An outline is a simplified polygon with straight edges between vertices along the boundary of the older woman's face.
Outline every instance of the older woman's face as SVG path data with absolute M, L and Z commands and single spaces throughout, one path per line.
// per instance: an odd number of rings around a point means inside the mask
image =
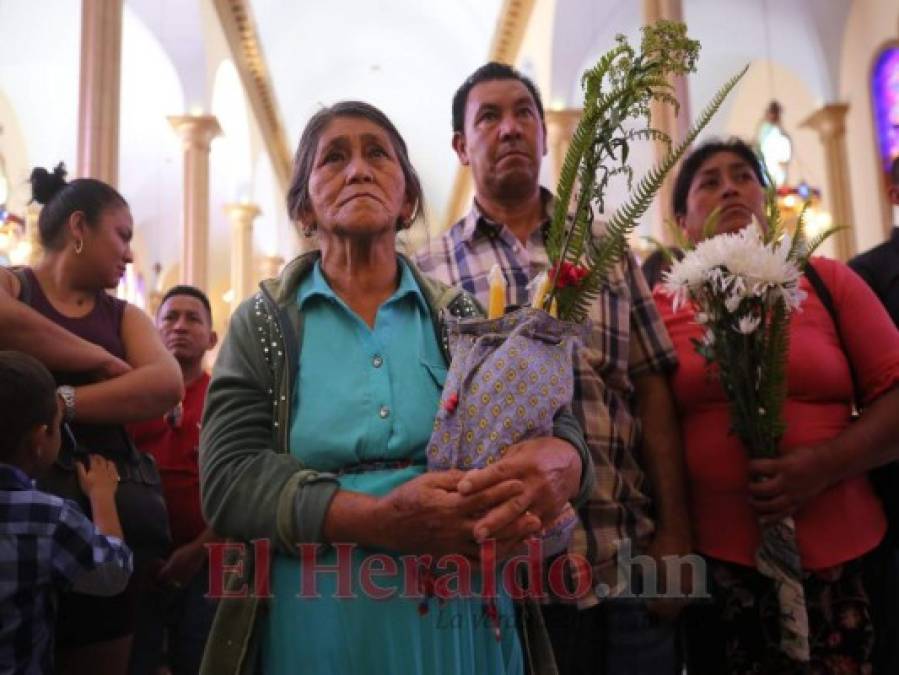
M 309 180 L 308 189 L 312 212 L 304 215 L 304 222 L 314 222 L 325 236 L 332 233 L 348 236 L 363 236 L 395 231 L 398 218 L 407 219 L 412 215 L 413 206 L 407 196 L 404 174 L 396 152 L 387 132 L 375 123 L 360 117 L 337 117 L 326 126 L 319 139 Z
M 704 225 L 708 217 L 715 209 L 720 207 L 720 216 L 717 226 L 717 233 L 738 231 L 750 223 L 753 215 L 761 222 L 765 222 L 764 206 L 765 193 L 752 168 L 743 158 L 732 152 L 722 151 L 711 156 L 702 164 L 692 180 L 688 194 L 686 214 L 678 217 L 678 222 L 693 242 L 701 239 Z

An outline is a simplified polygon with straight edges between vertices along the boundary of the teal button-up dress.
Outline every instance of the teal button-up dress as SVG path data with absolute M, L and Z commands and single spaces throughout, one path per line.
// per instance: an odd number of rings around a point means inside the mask
M 304 318 L 299 374 L 292 405 L 291 452 L 310 468 L 331 472 L 350 471 L 339 476 L 342 489 L 380 496 L 426 470 L 425 448 L 431 432 L 447 368 L 433 329 L 429 308 L 406 264 L 400 260 L 400 286 L 379 309 L 372 329 L 333 292 L 317 264 L 298 289 L 297 299 Z M 296 557 L 276 555 L 273 562 L 272 597 L 264 639 L 263 659 L 266 675 L 293 675 L 297 673 L 429 673 L 523 673 L 522 655 L 514 625 L 514 610 L 497 577 L 500 640 L 496 640 L 493 623 L 484 615 L 484 601 L 478 596 L 450 599 L 443 604 L 432 598 L 424 615 L 420 613 L 421 597 L 403 597 L 403 562 L 395 555 L 397 575 L 383 574 L 383 562 L 369 562 L 375 589 L 363 587 L 362 565 L 367 555 L 386 553 L 354 548 L 350 564 L 350 597 L 338 597 L 337 563 L 335 549 L 321 547 L 316 562 L 315 597 L 300 592 L 303 576 L 312 574 Z M 377 462 L 411 461 L 407 467 L 379 468 Z M 473 574 L 472 588 L 481 589 L 481 575 Z M 375 597 L 385 591 L 393 591 L 386 600 Z

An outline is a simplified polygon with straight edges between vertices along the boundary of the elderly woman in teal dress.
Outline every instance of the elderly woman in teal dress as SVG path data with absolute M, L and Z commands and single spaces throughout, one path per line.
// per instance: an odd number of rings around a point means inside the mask
M 425 454 L 447 369 L 443 316 L 474 316 L 481 311 L 466 294 L 424 278 L 409 260 L 396 252 L 396 233 L 415 219 L 422 192 L 401 136 L 382 112 L 363 102 L 344 102 L 317 112 L 306 126 L 297 151 L 287 207 L 308 236 L 317 235 L 321 250 L 298 258 L 235 313 L 210 383 L 200 445 L 204 510 L 216 531 L 241 541 L 268 539 L 273 542 L 269 598 L 250 597 L 223 601 L 207 648 L 203 672 L 328 673 L 522 673 L 524 660 L 511 601 L 497 573 L 496 622 L 485 618 L 478 561 L 484 536 L 494 539 L 499 560 L 509 555 L 560 512 L 565 503 L 588 490 L 593 471 L 579 430 L 568 413 L 556 420 L 554 436 L 530 443 L 516 456 L 514 445 L 505 455 L 510 468 L 472 486 L 462 471 L 425 472 Z M 471 593 L 461 592 L 441 603 L 421 596 L 421 569 L 403 562 L 427 554 L 472 563 Z

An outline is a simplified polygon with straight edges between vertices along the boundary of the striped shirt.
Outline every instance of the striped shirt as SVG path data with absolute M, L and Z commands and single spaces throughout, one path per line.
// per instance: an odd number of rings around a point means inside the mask
M 110 595 L 124 590 L 132 568 L 132 554 L 126 545 L 117 538 L 101 534 L 75 503 L 36 490 L 25 473 L 12 465 L 0 464 L 0 673 L 18 673 L 35 675 L 54 672 L 52 660 L 56 611 L 59 591 L 74 589 L 99 595 Z
M 580 509 L 581 527 L 576 531 L 569 546 L 569 553 L 585 556 L 591 564 L 590 590 L 577 601 L 583 607 L 593 606 L 603 597 L 627 591 L 628 579 L 618 571 L 618 557 L 643 553 L 653 534 L 651 487 L 640 461 L 641 426 L 634 409 L 634 378 L 647 373 L 664 373 L 677 366 L 676 354 L 635 258 L 630 254 L 609 273 L 607 284 L 590 310 L 589 319 L 593 325 L 588 337 L 575 349 L 575 389 L 572 409 L 583 428 L 595 464 L 596 486 L 587 504 Z M 489 270 L 498 263 L 507 281 L 507 304 L 520 305 L 529 303 L 529 282 L 549 266 L 543 238 L 552 208 L 552 194 L 543 190 L 546 220 L 523 245 L 506 226 L 486 219 L 475 202 L 470 212 L 438 239 L 431 242 L 416 257 L 423 272 L 446 283 L 460 286 L 487 305 Z M 585 579 L 573 578 L 574 587 L 587 587 Z

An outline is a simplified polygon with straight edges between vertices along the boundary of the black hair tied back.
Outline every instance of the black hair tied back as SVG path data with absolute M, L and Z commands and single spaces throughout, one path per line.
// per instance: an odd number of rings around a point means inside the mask
M 34 168 L 29 178 L 32 188 L 32 200 L 42 205 L 47 205 L 55 195 L 67 185 L 65 178 L 67 174 L 64 163 L 60 162 L 53 170 L 52 173 L 41 167 Z

